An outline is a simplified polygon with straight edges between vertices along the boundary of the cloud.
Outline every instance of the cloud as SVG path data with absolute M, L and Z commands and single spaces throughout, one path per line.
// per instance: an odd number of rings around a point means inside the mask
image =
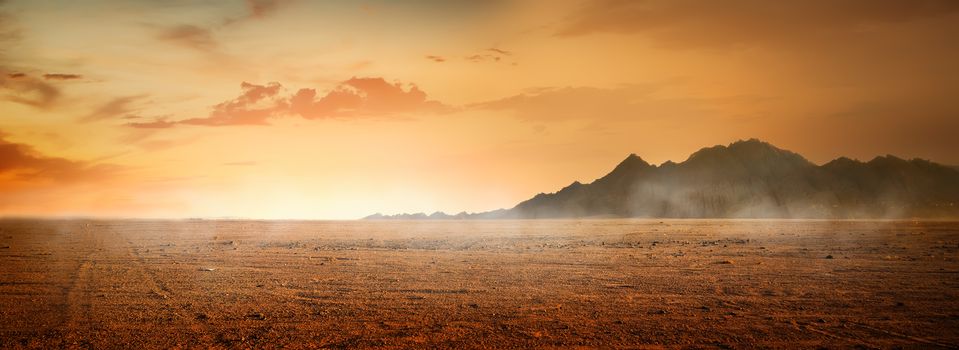
M 164 28 L 156 35 L 157 39 L 185 47 L 203 51 L 210 51 L 216 49 L 219 45 L 213 34 L 213 30 L 219 29 L 252 19 L 263 19 L 275 12 L 283 6 L 292 2 L 291 0 L 247 0 L 246 3 L 248 14 L 237 17 L 229 17 L 224 19 L 221 25 L 217 26 L 205 27 L 189 24 L 183 24 L 170 27 Z
M 292 2 L 292 0 L 247 0 L 246 2 L 248 13 L 246 16 L 227 18 L 224 21 L 224 25 L 232 25 L 246 20 L 257 19 L 263 19 L 276 12 L 282 7 Z
M 497 48 L 489 48 L 476 51 L 470 55 L 464 56 L 460 59 L 476 63 L 487 62 L 498 62 L 507 58 L 513 54 L 511 51 L 509 51 Z M 426 55 L 425 58 L 438 63 L 449 61 L 447 57 L 436 55 Z
M 84 77 L 79 74 L 72 74 L 52 73 L 43 74 L 43 78 L 47 80 L 70 80 L 81 79 Z
M 48 83 L 20 72 L 14 72 L 6 73 L 4 69 L 0 68 L 0 91 L 2 99 L 39 108 L 48 108 L 55 104 L 61 95 L 60 89 Z
M 317 99 L 316 89 L 300 89 L 290 100 L 290 111 L 307 119 L 326 118 L 383 116 L 417 112 L 440 112 L 448 109 L 448 107 L 436 101 L 428 100 L 426 94 L 415 85 L 409 84 L 408 89 L 404 89 L 404 83 L 388 83 L 382 78 L 359 78 L 355 77 L 341 83 L 335 88 L 322 97 Z
M 437 113 L 451 109 L 437 101 L 427 100 L 427 94 L 413 84 L 390 83 L 382 78 L 358 78 L 354 77 L 338 84 L 335 88 L 320 96 L 315 89 L 301 89 L 291 95 L 284 95 L 282 85 L 276 82 L 265 85 L 258 85 L 245 82 L 241 84 L 242 94 L 237 98 L 215 105 L 208 117 L 182 120 L 181 124 L 213 126 L 250 125 L 268 125 L 270 119 L 282 117 L 297 116 L 307 119 L 397 116 L 410 113 Z
M 146 97 L 146 95 L 134 95 L 130 96 L 117 97 L 100 106 L 89 114 L 80 118 L 80 122 L 90 122 L 121 117 L 128 115 L 136 109 L 130 106 L 133 103 Z
M 362 61 L 358 61 L 347 66 L 346 69 L 352 71 L 362 70 L 371 67 L 373 64 L 373 62 L 368 60 L 364 60 Z
M 243 92 L 238 98 L 215 105 L 209 117 L 188 119 L 179 122 L 185 124 L 212 126 L 245 125 L 266 125 L 268 119 L 288 111 L 288 102 L 280 94 L 282 87 L 279 83 L 270 83 L 266 85 L 258 85 L 245 82 L 240 84 Z
M 473 54 L 475 55 L 466 56 L 465 59 L 466 59 L 473 62 L 494 61 L 499 61 L 502 59 L 500 56 L 487 54 Z
M 689 117 L 701 113 L 704 108 L 703 100 L 691 99 L 664 98 L 655 96 L 667 83 L 642 85 L 630 85 L 613 88 L 578 87 L 555 87 L 535 89 L 528 92 L 500 99 L 470 105 L 466 108 L 476 109 L 510 111 L 518 119 L 537 122 L 573 120 L 623 121 L 657 119 L 671 117 Z
M 950 0 L 880 0 L 786 1 L 745 0 L 714 1 L 704 0 L 661 0 L 643 1 L 621 0 L 600 0 L 588 2 L 565 20 L 555 34 L 564 37 L 578 36 L 596 33 L 642 34 L 663 46 L 680 47 L 717 47 L 767 45 L 786 45 L 799 43 L 818 44 L 825 42 L 840 43 L 838 36 L 861 34 L 879 26 L 921 19 L 953 15 L 959 12 L 959 2 Z
M 99 164 L 43 155 L 29 145 L 7 141 L 4 134 L 0 133 L 0 188 L 7 188 L 13 183 L 19 183 L 40 181 L 71 182 L 101 180 L 111 177 L 117 174 L 120 168 L 113 165 Z
M 512 52 L 504 50 L 497 48 L 489 48 L 470 56 L 466 56 L 465 59 L 474 62 L 482 62 L 487 61 L 498 62 L 512 55 Z
M 247 0 L 248 7 L 250 11 L 250 17 L 255 18 L 262 18 L 276 11 L 280 6 L 289 2 L 290 1 L 278 0 Z
M 176 122 L 170 121 L 165 118 L 159 118 L 149 122 L 130 122 L 123 125 L 134 128 L 143 129 L 162 129 L 174 127 L 176 124 Z
M 203 28 L 193 25 L 180 25 L 164 29 L 157 35 L 158 39 L 186 47 L 199 50 L 211 50 L 218 46 L 216 41 L 213 37 L 212 33 L 209 29 Z

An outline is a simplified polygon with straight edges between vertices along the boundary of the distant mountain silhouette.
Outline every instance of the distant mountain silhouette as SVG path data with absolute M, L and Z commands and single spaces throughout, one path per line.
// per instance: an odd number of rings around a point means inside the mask
M 921 159 L 905 160 L 890 155 L 877 157 L 867 162 L 842 157 L 820 166 L 815 165 L 796 153 L 780 149 L 760 140 L 753 139 L 701 149 L 681 163 L 666 162 L 659 166 L 649 164 L 632 153 L 608 174 L 588 184 L 576 182 L 554 193 L 541 193 L 509 209 L 482 213 L 449 215 L 438 212 L 428 216 L 424 214 L 374 215 L 366 219 L 503 219 L 613 217 L 699 218 L 953 218 L 959 217 L 959 170 Z

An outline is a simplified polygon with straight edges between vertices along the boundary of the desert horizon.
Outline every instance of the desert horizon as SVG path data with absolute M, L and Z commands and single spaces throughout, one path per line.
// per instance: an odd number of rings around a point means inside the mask
M 0 221 L 0 318 L 0 346 L 7 348 L 84 347 L 342 348 L 633 347 L 638 345 L 664 348 L 841 347 L 952 348 L 958 340 L 959 307 L 955 300 L 959 222 L 906 221 L 622 219 L 606 220 L 533 220 L 403 221 L 318 221 L 126 220 Z
M 959 0 L 555 0 L 380 0 L 66 1 L 0 0 L 0 349 L 528 349 L 846 349 L 959 349 L 959 103 Z

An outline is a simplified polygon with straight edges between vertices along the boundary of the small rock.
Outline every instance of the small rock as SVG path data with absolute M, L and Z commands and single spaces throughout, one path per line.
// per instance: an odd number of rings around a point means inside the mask
M 266 316 L 261 313 L 252 313 L 247 315 L 248 318 L 256 320 L 265 320 L 266 318 Z
M 199 271 L 203 271 L 210 272 L 215 271 L 215 268 L 205 267 L 204 268 L 200 268 Z
M 831 255 L 828 255 L 824 258 L 827 259 L 833 259 L 835 258 Z

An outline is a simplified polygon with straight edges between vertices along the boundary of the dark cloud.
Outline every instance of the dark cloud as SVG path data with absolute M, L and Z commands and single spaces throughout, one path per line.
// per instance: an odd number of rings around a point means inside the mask
M 505 50 L 497 48 L 487 48 L 475 54 L 471 55 L 465 57 L 466 60 L 474 62 L 498 62 L 512 55 L 512 52 Z
M 49 80 L 70 80 L 81 79 L 84 77 L 79 74 L 74 74 L 52 73 L 48 73 L 43 75 L 43 78 Z
M 161 30 L 157 37 L 158 39 L 186 47 L 199 50 L 210 50 L 218 47 L 217 43 L 209 29 L 203 28 L 193 25 L 179 25 L 177 26 L 168 28 Z
M 959 12 L 959 2 L 951 0 L 832 0 L 790 1 L 740 0 L 717 1 L 703 0 L 636 1 L 632 0 L 600 0 L 586 2 L 585 6 L 568 17 L 557 32 L 558 36 L 576 36 L 594 33 L 641 33 L 663 46 L 686 47 L 723 47 L 745 45 L 789 45 L 799 43 L 841 42 L 844 37 L 868 32 L 885 25 L 935 17 L 953 16 Z
M 120 169 L 114 165 L 98 164 L 43 155 L 29 145 L 7 141 L 2 133 L 0 133 L 0 187 L 8 187 L 11 182 L 25 182 L 44 181 L 67 182 L 102 180 L 116 175 Z
M 466 56 L 465 59 L 473 62 L 494 61 L 499 61 L 503 58 L 497 55 L 485 54 L 473 54 L 475 55 Z
M 129 96 L 117 97 L 100 106 L 89 114 L 80 118 L 80 122 L 90 122 L 109 119 L 119 118 L 130 114 L 137 109 L 131 106 L 134 103 L 147 97 L 146 95 L 133 95 Z
M 60 89 L 48 83 L 20 72 L 12 72 L 10 73 L 0 74 L 0 97 L 4 100 L 27 105 L 39 108 L 48 108 L 54 105 L 60 97 L 61 93 Z M 5 71 L 0 67 L 0 73 Z
M 429 55 L 425 56 L 426 59 L 439 63 L 445 62 L 447 60 L 443 57 L 434 55 Z

